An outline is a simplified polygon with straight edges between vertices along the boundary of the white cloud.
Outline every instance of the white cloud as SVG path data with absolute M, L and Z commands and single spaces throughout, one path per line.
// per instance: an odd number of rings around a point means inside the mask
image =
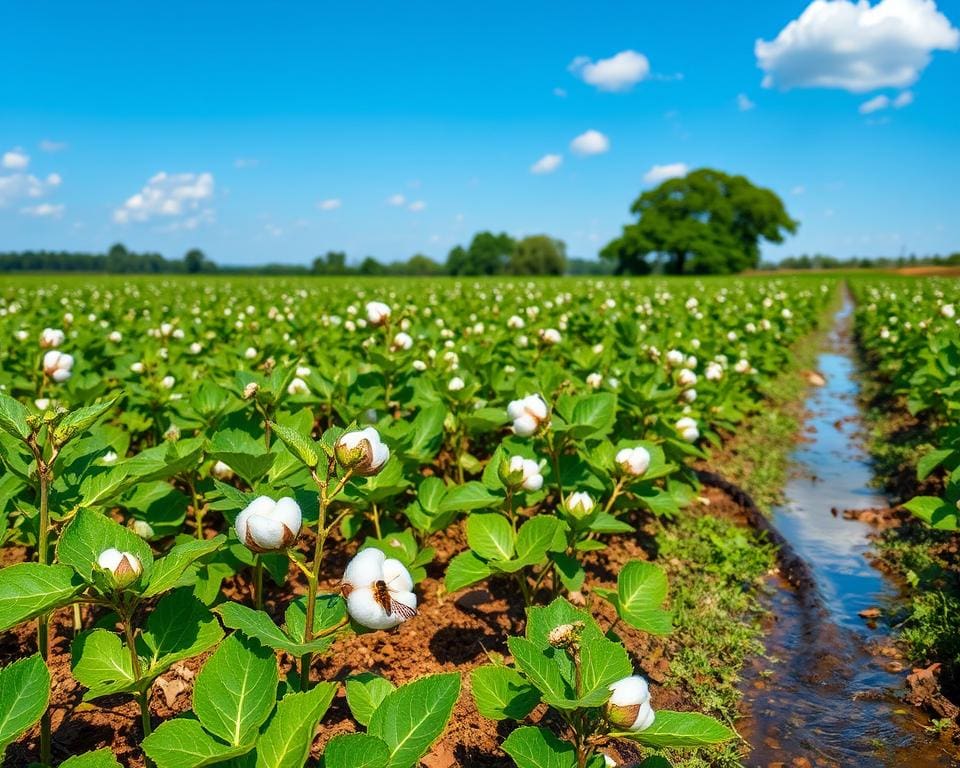
M 686 176 L 689 169 L 686 163 L 676 163 L 660 165 L 653 165 L 643 178 L 644 182 L 650 184 L 656 184 L 671 178 Z
M 739 111 L 749 111 L 755 108 L 755 103 L 744 93 L 739 93 L 736 100 Z
M 878 95 L 862 103 L 859 107 L 860 114 L 868 114 L 885 109 L 890 105 L 890 100 L 888 96 L 884 95 Z
M 555 97 L 560 98 L 566 98 L 568 92 L 564 89 L 559 87 L 555 87 L 552 92 Z
M 145 222 L 158 217 L 167 219 L 186 216 L 183 222 L 177 223 L 177 227 L 190 229 L 212 220 L 213 211 L 205 206 L 214 194 L 214 177 L 210 172 L 169 174 L 161 171 L 153 176 L 141 190 L 126 200 L 112 215 L 116 223 Z
M 331 211 L 341 208 L 342 202 L 339 198 L 330 198 L 319 202 L 317 205 L 318 209 L 324 211 Z
M 258 158 L 246 157 L 237 157 L 233 163 L 234 167 L 238 169 L 248 169 L 256 167 L 260 164 Z
M 903 91 L 896 96 L 892 102 L 892 106 L 896 109 L 902 108 L 912 104 L 914 100 L 914 96 L 912 92 L 908 90 L 909 91 Z
M 546 154 L 533 164 L 530 168 L 530 172 L 538 175 L 551 173 L 561 166 L 563 160 L 562 156 L 558 154 Z
M 16 173 L 6 176 L 0 176 L 0 208 L 20 198 L 34 199 L 42 197 L 55 189 L 60 185 L 62 180 L 59 174 L 51 173 L 45 179 L 41 179 L 31 174 Z
M 426 203 L 421 200 L 417 200 L 409 203 L 408 209 L 413 212 L 418 212 L 423 211 L 426 207 Z
M 4 153 L 2 157 L 2 166 L 7 169 L 14 170 L 23 170 L 28 167 L 30 158 L 25 154 L 21 148 L 17 147 Z
M 59 152 L 65 150 L 68 146 L 66 142 L 55 141 L 48 139 L 44 139 L 39 142 L 39 147 L 43 152 L 52 153 Z
M 20 209 L 21 213 L 27 215 L 40 218 L 46 217 L 55 218 L 60 218 L 65 210 L 64 204 L 41 203 L 34 206 L 25 207 Z
M 650 71 L 650 66 L 647 57 L 633 50 L 624 50 L 607 59 L 601 59 L 595 62 L 585 56 L 577 56 L 569 66 L 569 70 L 587 83 L 605 91 L 625 91 L 648 76 Z
M 872 6 L 865 0 L 854 3 L 849 0 L 814 0 L 797 18 L 787 24 L 773 41 L 756 40 L 755 49 L 759 67 L 765 71 L 763 86 L 787 89 L 798 87 L 837 88 L 859 93 L 885 87 L 905 87 L 913 84 L 930 61 L 932 52 L 936 50 L 956 51 L 960 42 L 960 33 L 937 8 L 934 0 L 883 0 Z
M 406 198 L 402 193 L 397 193 L 387 198 L 387 204 L 394 207 L 399 207 L 403 206 L 406 202 Z
M 570 149 L 575 153 L 581 155 L 592 155 L 605 153 L 610 149 L 610 143 L 608 137 L 596 130 L 590 129 L 574 138 L 570 144 Z

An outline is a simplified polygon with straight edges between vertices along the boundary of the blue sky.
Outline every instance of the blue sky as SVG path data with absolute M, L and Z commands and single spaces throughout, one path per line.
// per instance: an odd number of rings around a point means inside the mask
M 591 257 L 627 222 L 629 204 L 656 177 L 706 165 L 742 174 L 778 192 L 801 225 L 798 235 L 766 256 L 822 251 L 842 256 L 960 251 L 960 57 L 957 53 L 960 0 L 883 0 L 879 2 L 706 2 L 256 3 L 14 2 L 0 7 L 0 250 L 39 248 L 102 250 L 114 241 L 176 257 L 196 245 L 219 263 L 306 262 L 330 248 L 392 261 L 420 251 L 439 259 L 478 229 L 505 230 L 515 235 L 545 232 L 566 240 L 570 254 Z

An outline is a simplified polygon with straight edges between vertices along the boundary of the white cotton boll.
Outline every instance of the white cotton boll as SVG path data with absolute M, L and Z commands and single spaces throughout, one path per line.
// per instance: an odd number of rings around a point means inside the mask
M 367 321 L 372 325 L 378 326 L 387 322 L 391 314 L 391 308 L 384 303 L 376 301 L 371 301 L 366 304 L 366 311 Z
M 161 381 L 161 386 L 166 389 L 172 389 L 175 384 L 175 378 L 170 375 L 166 375 Z
M 428 365 L 423 361 L 418 359 L 413 361 L 411 365 L 412 365 L 413 369 L 419 372 L 425 371 Z
M 518 436 L 525 437 L 533 435 L 547 419 L 549 411 L 547 405 L 537 393 L 509 403 L 507 410 L 508 416 L 513 420 L 513 430 Z
M 408 570 L 398 560 L 387 558 L 383 552 L 373 547 L 360 552 L 348 563 L 341 580 L 342 588 L 347 600 L 347 610 L 353 620 L 369 629 L 391 629 L 416 614 L 417 599 L 413 589 L 413 580 Z M 391 606 L 389 612 L 377 597 L 377 590 L 385 590 Z M 397 608 L 398 604 L 406 608 Z
M 685 388 L 693 387 L 697 382 L 697 375 L 691 370 L 685 368 L 680 370 L 677 376 L 677 381 L 680 387 Z
M 616 455 L 615 460 L 617 464 L 624 473 L 634 477 L 638 477 L 644 474 L 649 467 L 651 461 L 651 457 L 648 451 L 640 445 L 632 448 L 626 448 L 619 451 Z
M 142 572 L 142 563 L 133 553 L 123 552 L 115 548 L 109 548 L 100 553 L 97 560 L 97 566 L 103 571 L 109 574 L 113 587 L 117 589 L 123 589 L 135 582 Z
M 254 360 L 258 355 L 258 350 L 254 347 L 251 346 L 246 348 L 244 352 L 244 358 L 248 360 Z
M 65 340 L 65 334 L 62 330 L 49 328 L 45 328 L 41 333 L 40 338 L 40 346 L 43 348 L 54 348 L 60 346 Z
M 449 381 L 448 386 L 448 390 L 452 392 L 458 392 L 463 390 L 465 386 L 465 383 L 463 379 L 459 377 L 455 377 Z
M 306 395 L 310 393 L 308 385 L 300 377 L 295 377 L 290 383 L 287 388 L 288 394 L 292 396 L 301 395 Z
M 395 335 L 391 347 L 395 351 L 403 350 L 404 351 L 411 349 L 413 345 L 413 339 L 408 333 L 400 332 Z
M 131 372 L 138 374 L 144 373 L 145 367 L 144 363 L 140 362 L 134 362 L 130 367 Z
M 586 383 L 593 389 L 597 389 L 601 386 L 603 381 L 603 377 L 599 372 L 593 372 L 588 375 L 586 379 Z
M 356 474 L 363 475 L 373 475 L 380 471 L 390 458 L 390 448 L 383 442 L 377 430 L 372 427 L 368 427 L 362 430 L 351 431 L 342 435 L 335 445 L 335 452 L 337 460 L 343 467 L 350 469 Z M 376 412 L 372 413 L 375 421 Z
M 604 709 L 604 713 L 608 721 L 615 726 L 633 731 L 642 731 L 651 726 L 655 718 L 650 701 L 649 688 L 645 678 L 634 675 L 615 682 L 608 687 L 613 692 Z
M 238 516 L 235 523 L 238 540 L 254 552 L 267 552 L 280 551 L 292 546 L 299 534 L 302 522 L 301 510 L 294 499 L 287 497 L 275 501 L 268 496 L 260 496 L 250 503 Z
M 44 373 L 54 381 L 58 383 L 62 383 L 70 378 L 72 369 L 74 363 L 74 359 L 71 355 L 63 353 L 54 349 L 52 349 L 44 354 L 42 365 Z
M 675 427 L 683 440 L 690 443 L 695 442 L 699 437 L 699 432 L 696 420 L 690 417 L 683 417 L 676 422 Z

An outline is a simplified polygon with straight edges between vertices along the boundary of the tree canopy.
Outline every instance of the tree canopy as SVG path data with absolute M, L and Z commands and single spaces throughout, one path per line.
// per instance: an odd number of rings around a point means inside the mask
M 563 275 L 566 268 L 566 247 L 564 242 L 546 235 L 533 235 L 524 238 L 516 243 L 507 265 L 507 271 L 514 275 Z
M 641 194 L 631 206 L 631 212 L 639 217 L 638 221 L 624 226 L 621 236 L 608 244 L 601 252 L 602 257 L 616 262 L 618 273 L 646 274 L 658 267 L 668 274 L 728 274 L 759 266 L 760 240 L 781 243 L 786 233 L 794 233 L 798 225 L 788 214 L 782 201 L 773 191 L 755 185 L 742 175 L 732 176 L 714 169 L 704 168 L 663 182 L 655 188 Z
M 447 263 L 447 271 L 452 275 L 496 275 L 504 272 L 516 245 L 514 239 L 506 233 L 495 234 L 489 231 L 477 232 L 468 247 L 455 246 L 448 254 Z

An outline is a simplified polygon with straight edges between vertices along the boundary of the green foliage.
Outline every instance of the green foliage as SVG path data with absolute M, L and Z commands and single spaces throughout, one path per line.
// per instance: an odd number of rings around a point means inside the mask
M 732 176 L 712 169 L 704 168 L 689 172 L 683 177 L 669 179 L 638 197 L 630 209 L 640 220 L 624 227 L 622 235 L 604 248 L 601 255 L 618 263 L 618 273 L 646 274 L 653 267 L 647 260 L 651 254 L 666 273 L 676 274 L 730 274 L 759 266 L 759 239 L 780 244 L 785 234 L 795 232 L 798 223 L 789 217 L 779 197 L 770 190 L 756 186 L 743 176 Z
M 523 238 L 516 243 L 506 267 L 507 272 L 514 275 L 563 275 L 566 269 L 566 248 L 564 242 L 545 235 L 532 235 Z
M 8 745 L 38 721 L 47 707 L 50 693 L 50 675 L 42 658 L 38 654 L 14 662 L 0 669 L 0 762 L 3 762 L 3 755 Z

